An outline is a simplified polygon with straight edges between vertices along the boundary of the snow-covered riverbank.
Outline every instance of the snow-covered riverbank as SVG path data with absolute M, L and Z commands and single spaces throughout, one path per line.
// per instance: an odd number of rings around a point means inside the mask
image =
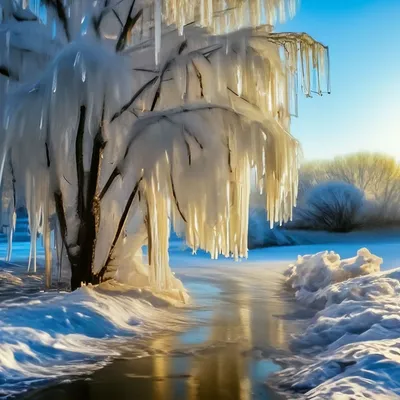
M 305 394 L 301 398 L 312 399 L 400 399 L 400 268 L 381 272 L 380 267 L 382 259 L 373 255 L 366 249 L 360 249 L 354 258 L 342 260 L 338 254 L 325 252 L 309 256 L 299 257 L 287 272 L 287 283 L 296 290 L 296 299 L 301 303 L 313 308 L 318 311 L 305 331 L 293 339 L 292 347 L 298 355 L 290 362 L 291 366 L 278 373 L 273 379 L 283 389 Z
M 314 399 L 324 398 L 351 390 L 361 393 L 373 384 L 376 396 L 386 393 L 397 396 L 397 341 L 400 336 L 397 320 L 399 314 L 397 294 L 400 290 L 400 271 L 382 272 L 342 282 L 329 282 L 313 300 L 304 304 L 285 288 L 283 271 L 301 254 L 313 254 L 327 249 L 338 252 L 343 258 L 352 257 L 362 245 L 362 237 L 349 242 L 252 250 L 248 259 L 237 263 L 227 259 L 212 261 L 202 252 L 193 257 L 178 239 L 171 243 L 173 269 L 186 285 L 194 304 L 178 310 L 148 293 L 140 293 L 117 284 L 107 294 L 100 289 L 83 288 L 74 293 L 38 292 L 41 277 L 25 274 L 23 269 L 9 266 L 3 270 L 0 278 L 4 296 L 0 306 L 0 387 L 3 394 L 17 393 L 47 382 L 65 380 L 97 371 L 86 384 L 96 388 L 99 379 L 111 387 L 126 385 L 133 394 L 140 387 L 122 377 L 116 378 L 117 371 L 139 374 L 130 365 L 114 361 L 129 352 L 128 358 L 152 358 L 139 364 L 149 371 L 148 363 L 157 363 L 160 357 L 168 367 L 162 374 L 166 385 L 190 387 L 197 378 L 204 387 L 208 379 L 204 373 L 218 358 L 239 368 L 231 373 L 235 376 L 240 372 L 241 386 L 229 386 L 229 390 L 242 390 L 249 394 L 257 388 L 257 399 L 281 398 L 274 391 L 266 393 L 267 387 L 264 383 L 278 368 L 276 363 L 282 360 L 296 368 L 283 370 L 271 382 L 280 381 L 283 395 L 291 399 L 298 394 Z M 367 245 L 371 252 L 383 258 L 383 270 L 399 265 L 397 253 L 400 241 L 380 239 Z M 221 377 L 202 394 L 218 396 L 218 390 L 233 379 Z M 185 367 L 172 361 L 178 355 L 185 358 Z M 165 337 L 160 341 L 167 344 L 160 347 L 158 337 Z M 106 364 L 108 373 L 99 372 Z M 73 380 L 64 390 L 68 392 Z M 161 371 L 149 372 L 158 376 Z
M 160 332 L 173 332 L 183 328 L 185 318 L 170 308 L 168 303 L 148 293 L 131 290 L 125 286 L 116 284 L 101 288 L 84 287 L 72 293 L 42 292 L 32 293 L 32 290 L 25 290 L 18 284 L 28 278 L 9 272 L 0 272 L 0 283 L 2 287 L 8 285 L 14 287 L 14 295 L 0 303 L 0 396 L 16 394 L 52 380 L 74 376 L 86 375 L 103 366 L 121 353 L 125 342 L 134 336 L 138 342 L 137 351 L 139 356 L 143 351 L 139 343 L 147 338 Z

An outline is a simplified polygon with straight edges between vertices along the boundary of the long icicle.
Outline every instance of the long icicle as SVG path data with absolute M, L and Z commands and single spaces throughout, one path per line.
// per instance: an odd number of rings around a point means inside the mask
M 155 62 L 157 66 L 160 64 L 161 41 L 162 29 L 162 0 L 155 0 L 154 13 L 155 38 Z

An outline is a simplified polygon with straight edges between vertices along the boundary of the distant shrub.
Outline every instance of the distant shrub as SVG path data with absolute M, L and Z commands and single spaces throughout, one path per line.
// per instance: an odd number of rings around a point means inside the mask
M 251 203 L 254 207 L 249 216 L 249 248 L 277 246 L 284 246 L 294 244 L 302 244 L 311 235 L 315 239 L 312 233 L 302 235 L 300 231 L 305 230 L 316 230 L 330 232 L 348 232 L 354 230 L 367 230 L 400 227 L 400 164 L 392 157 L 378 153 L 367 153 L 363 152 L 337 157 L 332 160 L 307 162 L 301 166 L 299 178 L 299 185 L 298 206 L 294 210 L 294 219 L 281 227 L 277 226 L 271 230 L 266 214 L 262 208 L 266 201 L 265 194 L 261 195 L 254 190 L 251 194 Z
M 362 227 L 366 229 L 379 228 L 387 226 L 400 225 L 400 166 L 393 157 L 384 154 L 376 153 L 364 153 L 363 152 L 337 157 L 330 161 L 314 161 L 306 163 L 300 168 L 299 191 L 299 204 L 302 205 L 306 203 L 306 195 L 312 187 L 325 182 L 344 182 L 354 186 L 363 192 L 365 197 L 369 203 L 365 209 Z
M 294 215 L 294 220 L 286 225 L 287 228 L 294 229 L 323 230 L 333 232 L 348 232 L 359 226 L 360 220 L 360 216 L 363 210 L 364 202 L 364 196 L 362 191 L 350 184 L 343 182 L 327 182 L 318 185 L 310 189 L 305 195 L 303 205 L 296 209 Z

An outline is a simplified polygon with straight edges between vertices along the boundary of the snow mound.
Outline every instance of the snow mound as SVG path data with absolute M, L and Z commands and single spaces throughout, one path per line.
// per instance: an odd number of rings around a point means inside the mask
M 121 284 L 109 285 L 102 287 L 84 287 L 72 293 L 41 293 L 36 295 L 15 297 L 0 303 L 0 397 L 18 394 L 32 387 L 57 378 L 88 374 L 101 367 L 111 358 L 117 356 L 126 350 L 127 340 L 135 337 L 135 351 L 140 355 L 146 354 L 145 345 L 139 340 L 146 340 L 156 332 L 161 332 L 179 330 L 184 323 L 183 317 L 169 308 L 169 304 L 166 300 L 160 299 L 148 292 L 130 288 Z
M 300 356 L 290 360 L 289 367 L 278 373 L 274 378 L 280 387 L 304 394 L 304 399 L 400 399 L 400 269 L 378 273 L 382 259 L 373 255 L 366 249 L 361 249 L 353 259 L 341 260 L 338 254 L 325 252 L 310 256 L 299 257 L 296 263 L 291 266 L 287 274 L 290 285 L 297 289 L 296 299 L 308 306 L 312 306 L 320 310 L 311 321 L 307 329 L 293 340 L 292 347 L 300 352 Z
M 357 251 L 357 257 L 341 260 L 340 255 L 332 251 L 326 251 L 311 255 L 298 256 L 297 262 L 291 265 L 285 274 L 288 277 L 287 282 L 291 287 L 297 290 L 305 290 L 311 292 L 315 292 L 327 286 L 332 283 L 345 281 L 347 279 L 380 271 L 380 266 L 384 260 L 370 253 L 369 249 L 363 248 Z
M 334 351 L 326 351 L 311 361 L 302 359 L 299 363 L 294 362 L 293 366 L 278 373 L 279 385 L 304 394 L 302 398 L 311 400 L 338 399 L 344 400 L 363 399 L 377 399 L 381 400 L 392 399 L 400 399 L 400 339 L 384 339 L 382 340 L 361 342 L 356 344 L 352 343 L 344 346 Z

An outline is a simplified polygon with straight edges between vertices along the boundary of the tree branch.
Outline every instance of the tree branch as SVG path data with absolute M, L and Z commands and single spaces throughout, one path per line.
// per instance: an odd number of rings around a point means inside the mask
M 99 196 L 99 200 L 101 201 L 110 188 L 113 182 L 117 177 L 121 175 L 120 171 L 118 167 L 116 167 L 113 171 L 106 183 Z
M 16 189 L 15 185 L 16 181 L 15 174 L 12 161 L 12 157 L 11 150 L 9 156 L 9 161 L 10 171 L 12 178 L 12 183 L 13 197 L 13 201 L 14 211 L 16 207 Z
M 172 191 L 173 196 L 176 207 L 181 217 L 186 224 L 187 220 L 184 215 L 182 211 L 179 203 L 177 197 L 174 183 L 173 179 L 172 164 L 170 167 L 170 176 Z
M 82 221 L 84 214 L 85 209 L 84 188 L 84 175 L 83 152 L 83 142 L 85 126 L 86 118 L 86 109 L 85 105 L 80 107 L 78 129 L 76 138 L 75 149 L 76 162 L 77 178 L 78 191 L 77 200 L 77 210 L 78 216 Z
M 54 199 L 57 217 L 59 222 L 60 227 L 60 231 L 62 239 L 65 249 L 66 249 L 68 258 L 71 264 L 72 265 L 74 261 L 69 251 L 69 247 L 67 241 L 67 233 L 68 235 L 66 217 L 65 215 L 63 199 L 61 191 L 59 189 L 54 192 Z
M 154 111 L 160 96 L 162 81 L 163 83 L 163 78 L 165 73 L 171 65 L 175 62 L 175 58 L 172 57 L 165 63 L 162 69 L 158 78 L 158 83 L 157 88 L 155 93 L 150 111 Z M 179 46 L 177 50 L 177 54 L 180 55 L 184 50 L 187 46 L 187 42 L 185 39 Z
M 132 2 L 128 12 L 127 18 L 124 25 L 116 44 L 116 51 L 118 52 L 122 51 L 125 47 L 128 36 L 138 20 L 141 16 L 143 12 L 143 10 L 142 9 L 137 12 L 134 17 L 131 16 L 136 0 L 132 0 Z
M 111 122 L 112 122 L 126 111 L 137 99 L 144 91 L 154 83 L 157 81 L 158 77 L 154 77 L 143 85 L 142 87 L 138 89 L 128 103 L 127 103 L 123 106 L 119 112 L 115 113 L 113 117 L 111 118 Z
M 128 199 L 124 210 L 122 214 L 118 225 L 117 230 L 111 245 L 106 262 L 100 271 L 98 275 L 100 280 L 101 281 L 113 256 L 113 252 L 117 244 L 121 234 L 125 226 L 129 211 L 138 192 L 139 186 L 143 178 L 141 177 L 136 183 L 133 190 L 130 195 Z
M 62 23 L 65 34 L 68 42 L 72 41 L 71 40 L 68 23 L 68 19 L 66 13 L 62 0 L 43 0 L 44 3 L 48 6 L 50 6 L 54 8 L 61 23 Z
M 9 69 L 9 68 L 4 65 L 0 65 L 0 75 L 1 75 L 9 79 L 16 81 L 20 80 L 19 79 L 17 75 L 12 73 Z

